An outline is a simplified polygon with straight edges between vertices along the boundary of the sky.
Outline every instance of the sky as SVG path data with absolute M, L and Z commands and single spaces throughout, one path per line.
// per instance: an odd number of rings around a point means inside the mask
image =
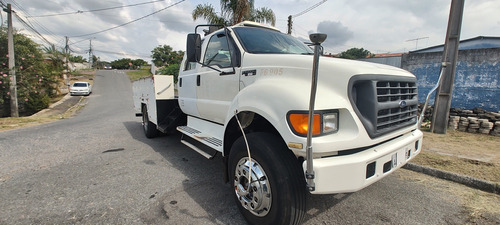
M 201 19 L 193 21 L 191 13 L 198 4 L 211 4 L 220 12 L 220 1 L 178 0 L 0 0 L 5 3 L 10 3 L 17 16 L 29 24 L 48 41 L 43 41 L 35 32 L 24 26 L 16 16 L 13 20 L 15 28 L 28 35 L 35 41 L 46 46 L 50 43 L 61 49 L 65 47 L 66 36 L 73 55 L 80 55 L 88 59 L 90 45 L 94 54 L 104 61 L 111 61 L 124 58 L 151 60 L 151 51 L 157 46 L 168 45 L 175 50 L 185 50 L 187 34 L 194 32 L 195 25 L 207 23 Z M 318 32 L 327 34 L 328 38 L 323 44 L 326 53 L 336 54 L 351 48 L 364 48 L 375 54 L 386 53 L 401 53 L 443 44 L 445 39 L 451 0 L 316 0 L 312 1 L 300 0 L 254 0 L 255 8 L 265 7 L 273 10 L 276 16 L 276 27 L 283 32 L 287 32 L 287 17 L 293 15 L 292 35 L 304 41 L 308 40 L 308 34 Z M 500 36 L 500 0 L 467 0 L 465 4 L 461 34 L 461 40 L 482 36 Z M 7 13 L 1 12 L 3 24 L 7 22 Z M 118 7 L 112 10 L 99 10 L 99 9 Z

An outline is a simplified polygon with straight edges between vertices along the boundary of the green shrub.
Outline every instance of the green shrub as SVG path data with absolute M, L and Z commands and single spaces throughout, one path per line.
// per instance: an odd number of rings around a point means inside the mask
M 48 107 L 50 103 L 50 97 L 45 93 L 41 94 L 37 92 L 38 93 L 30 93 L 26 98 L 22 99 L 19 100 L 24 102 L 26 113 L 26 114 L 31 115 L 39 111 Z

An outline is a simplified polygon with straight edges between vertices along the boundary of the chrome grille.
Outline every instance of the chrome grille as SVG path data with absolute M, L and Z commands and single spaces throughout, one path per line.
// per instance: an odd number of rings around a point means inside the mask
M 418 108 L 416 104 L 408 105 L 408 102 L 417 99 L 417 88 L 415 82 L 407 82 L 385 81 L 378 81 L 376 85 L 377 95 L 377 103 L 387 103 L 389 108 L 384 108 L 377 111 L 377 125 L 376 127 L 377 131 L 387 129 L 401 124 L 405 124 L 409 122 L 414 122 L 418 113 Z
M 383 81 L 378 81 L 376 87 L 377 85 L 377 102 L 384 102 L 404 100 L 409 100 L 414 99 L 417 95 L 417 90 L 415 82 L 405 82 Z

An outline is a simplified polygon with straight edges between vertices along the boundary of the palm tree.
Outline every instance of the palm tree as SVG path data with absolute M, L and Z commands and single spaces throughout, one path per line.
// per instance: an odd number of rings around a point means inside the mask
M 197 5 L 195 9 L 192 13 L 193 20 L 200 18 L 204 18 L 209 23 L 214 24 L 233 25 L 241 22 L 245 20 L 249 20 L 257 22 L 265 23 L 269 23 L 274 26 L 276 21 L 274 12 L 270 9 L 264 7 L 257 9 L 254 8 L 254 0 L 221 0 L 221 16 L 217 15 L 215 8 L 210 4 L 201 4 Z
M 64 61 L 67 56 L 66 54 L 61 51 L 57 50 L 55 46 L 53 45 L 52 45 L 49 47 L 44 46 L 43 50 L 46 54 L 47 57 L 50 58 L 51 62 L 52 71 L 62 71 L 64 67 Z

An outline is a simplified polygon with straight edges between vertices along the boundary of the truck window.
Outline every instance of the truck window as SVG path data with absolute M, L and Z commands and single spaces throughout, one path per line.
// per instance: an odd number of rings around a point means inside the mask
M 186 60 L 184 68 L 184 71 L 194 69 L 196 67 L 196 63 L 194 62 L 189 62 Z
M 291 36 L 274 30 L 251 27 L 236 27 L 232 30 L 234 30 L 238 38 L 243 46 L 247 52 L 257 54 L 313 54 L 313 50 L 297 39 Z
M 219 33 L 214 35 L 210 38 L 204 58 L 203 64 L 208 65 L 217 65 L 222 68 L 231 66 L 231 59 L 228 47 L 227 39 L 223 31 Z M 235 54 L 234 49 L 235 48 L 231 48 L 232 53 L 230 54 Z

